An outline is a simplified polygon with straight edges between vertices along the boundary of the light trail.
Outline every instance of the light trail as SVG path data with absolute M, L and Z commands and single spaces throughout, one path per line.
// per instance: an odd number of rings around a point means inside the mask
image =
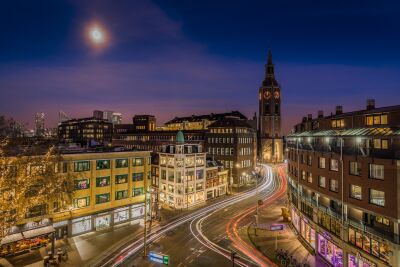
M 194 219 L 190 224 L 190 230 L 192 234 L 201 244 L 220 255 L 230 260 L 231 255 L 231 251 L 222 247 L 215 243 L 211 241 L 203 234 L 201 224 L 202 226 L 203 221 L 213 214 L 220 210 L 214 210 L 214 211 L 202 218 L 196 222 L 196 228 L 192 227 L 195 221 Z M 272 194 L 276 187 L 275 182 L 271 168 L 265 168 L 266 172 L 265 178 L 266 182 L 261 186 L 261 190 L 266 189 L 268 194 Z M 241 257 L 235 261 L 238 265 L 243 266 L 249 266 L 249 263 L 255 262 L 257 261 L 250 261 L 247 259 Z
M 252 246 L 247 243 L 239 237 L 238 230 L 237 231 L 238 226 L 243 219 L 254 213 L 256 209 L 256 205 L 254 205 L 233 218 L 229 222 L 226 227 L 226 231 L 228 236 L 234 244 L 234 246 L 238 249 L 245 255 L 251 259 L 255 262 L 260 266 L 278 266 Z M 287 187 L 286 179 L 284 172 L 284 167 L 282 164 L 278 169 L 279 186 L 280 186 L 279 190 L 268 196 L 264 199 L 263 204 L 260 208 L 265 207 L 266 205 L 271 203 L 285 194 Z
M 237 195 L 213 204 L 207 206 L 175 220 L 163 226 L 160 226 L 151 230 L 155 230 L 155 232 L 149 234 L 147 241 L 150 243 L 155 241 L 171 230 L 187 222 L 196 220 L 214 211 L 222 209 L 253 196 L 257 189 L 253 188 L 245 191 Z M 103 258 L 101 261 L 93 265 L 98 266 L 118 266 L 123 263 L 131 256 L 132 256 L 143 248 L 143 238 L 140 238 L 124 248 L 116 255 L 107 255 L 106 259 Z M 266 175 L 261 182 L 258 187 L 260 191 L 264 190 L 269 188 L 273 182 L 272 169 L 267 171 Z

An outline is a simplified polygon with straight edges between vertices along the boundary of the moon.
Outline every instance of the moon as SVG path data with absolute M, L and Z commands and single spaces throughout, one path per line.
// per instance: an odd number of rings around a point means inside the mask
M 93 43 L 98 44 L 103 43 L 105 41 L 104 34 L 103 30 L 97 26 L 94 26 L 94 27 L 90 29 L 90 39 L 91 39 Z

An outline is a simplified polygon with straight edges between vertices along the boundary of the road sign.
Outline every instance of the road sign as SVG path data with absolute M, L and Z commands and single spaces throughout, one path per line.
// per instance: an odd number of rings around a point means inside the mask
M 284 226 L 283 224 L 271 224 L 270 226 L 270 230 L 273 231 L 278 231 L 283 230 Z
M 154 252 L 149 252 L 149 256 L 150 260 L 156 262 L 161 263 L 165 265 L 169 265 L 169 256 Z

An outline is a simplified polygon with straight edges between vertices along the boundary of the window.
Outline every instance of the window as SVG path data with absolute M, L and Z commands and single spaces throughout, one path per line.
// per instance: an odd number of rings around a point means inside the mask
M 62 162 L 62 172 L 65 173 L 68 171 L 68 162 Z
M 356 199 L 361 200 L 362 198 L 362 190 L 361 186 L 353 185 L 351 185 L 350 188 L 350 197 Z
M 90 188 L 90 180 L 85 178 L 86 179 L 78 179 L 74 180 L 74 189 L 77 190 L 86 189 Z
M 120 175 L 116 175 L 115 178 L 115 184 L 120 184 L 127 183 L 128 181 L 128 174 L 124 174 Z
M 75 208 L 79 208 L 86 207 L 90 205 L 90 197 L 88 196 L 86 197 L 78 198 L 74 198 L 73 201 L 73 207 Z
M 307 177 L 307 181 L 310 183 L 312 183 L 312 173 L 308 173 Z
M 89 171 L 90 169 L 90 162 L 88 161 L 81 161 L 77 162 L 74 162 L 74 171 L 76 172 Z
M 326 188 L 326 177 L 323 176 L 319 176 L 319 186 L 323 188 Z
M 331 179 L 330 182 L 330 188 L 329 186 L 330 191 L 334 192 L 338 192 L 338 180 Z
M 370 126 L 375 125 L 384 125 L 388 124 L 388 121 L 387 114 L 382 114 L 384 115 L 370 115 L 366 116 L 366 125 Z
M 344 126 L 344 119 L 334 119 L 336 120 L 332 120 L 331 123 L 332 128 L 343 128 Z
M 384 165 L 374 164 L 369 164 L 369 177 L 372 179 L 378 179 L 383 180 L 384 178 Z
M 161 170 L 161 179 L 166 180 L 166 170 Z
M 97 170 L 110 169 L 110 160 L 97 160 L 96 163 L 96 168 Z
M 307 165 L 312 166 L 312 156 L 310 155 L 308 155 Z
M 330 162 L 330 170 L 334 171 L 338 171 L 339 167 L 338 160 L 336 159 L 331 159 Z
M 325 169 L 326 167 L 326 161 L 324 157 L 320 157 L 319 160 L 319 168 Z
M 351 175 L 361 176 L 361 163 L 357 162 L 350 162 L 350 170 L 349 170 Z
M 133 194 L 131 195 L 135 196 L 138 196 L 143 195 L 143 187 L 139 187 L 141 188 L 134 188 L 133 190 Z
M 104 177 L 97 177 L 96 180 L 96 187 L 102 187 L 109 186 L 110 184 L 110 177 L 108 176 Z
M 116 168 L 124 168 L 128 167 L 128 159 L 117 159 L 115 160 Z
M 385 205 L 385 192 L 372 189 L 370 189 L 370 199 L 369 197 L 370 203 L 380 206 L 384 207 Z
M 120 191 L 116 191 L 115 199 L 117 200 L 124 199 L 128 197 L 128 191 L 126 190 L 122 190 Z
M 386 139 L 375 139 L 373 140 L 374 148 L 377 149 L 388 149 L 388 140 Z
M 96 204 L 100 204 L 105 203 L 110 201 L 110 193 L 106 193 L 104 194 L 100 194 L 96 195 Z
M 134 182 L 139 181 L 143 181 L 143 172 L 139 173 L 133 173 L 132 176 L 132 181 Z
M 302 180 L 306 180 L 306 173 L 303 169 L 302 172 L 302 177 L 301 175 Z
M 132 165 L 135 166 L 143 166 L 144 162 L 143 158 L 133 158 L 132 161 Z

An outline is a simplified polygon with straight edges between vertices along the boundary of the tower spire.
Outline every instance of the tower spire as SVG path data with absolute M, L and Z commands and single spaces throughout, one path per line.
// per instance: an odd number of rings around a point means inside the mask
M 268 53 L 267 64 L 265 65 L 266 73 L 266 78 L 270 78 L 274 79 L 274 65 L 272 61 L 272 53 L 270 48 L 268 51 Z

